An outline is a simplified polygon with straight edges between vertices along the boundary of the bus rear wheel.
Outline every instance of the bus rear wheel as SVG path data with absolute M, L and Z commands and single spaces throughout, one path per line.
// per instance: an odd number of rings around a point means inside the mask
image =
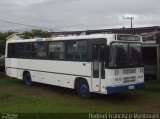
M 89 90 L 89 86 L 87 82 L 88 81 L 83 80 L 81 81 L 79 81 L 76 87 L 77 92 L 80 97 L 87 99 L 91 98 L 91 94 Z
M 25 72 L 23 76 L 23 80 L 25 84 L 29 86 L 32 85 L 32 81 L 31 76 L 29 72 Z

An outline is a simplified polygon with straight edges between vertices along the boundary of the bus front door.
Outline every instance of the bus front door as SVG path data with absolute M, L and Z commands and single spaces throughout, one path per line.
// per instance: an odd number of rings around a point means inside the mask
M 104 65 L 105 53 L 105 45 L 101 44 L 94 44 L 92 47 L 92 90 L 96 92 L 100 91 L 101 89 L 101 79 L 105 78 L 105 72 L 104 67 L 105 63 Z

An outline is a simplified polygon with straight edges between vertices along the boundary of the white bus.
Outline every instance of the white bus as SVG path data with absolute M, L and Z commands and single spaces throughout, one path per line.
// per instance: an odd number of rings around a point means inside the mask
M 86 98 L 90 97 L 91 93 L 95 93 L 108 94 L 117 93 L 129 90 L 143 88 L 144 84 L 144 71 L 142 62 L 141 41 L 141 37 L 136 35 L 114 34 L 93 34 L 91 35 L 69 36 L 62 37 L 46 38 L 31 39 L 19 40 L 13 40 L 7 41 L 6 45 L 5 64 L 5 69 L 8 76 L 23 80 L 27 85 L 31 85 L 33 81 L 34 82 L 38 82 L 53 85 L 75 89 L 81 97 Z

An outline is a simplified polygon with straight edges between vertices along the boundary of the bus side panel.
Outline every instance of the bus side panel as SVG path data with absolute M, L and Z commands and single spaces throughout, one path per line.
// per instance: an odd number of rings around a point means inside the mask
M 23 71 L 29 71 L 31 75 L 32 79 L 32 81 L 37 82 L 54 85 L 71 88 L 74 88 L 74 83 L 76 78 L 79 77 L 84 77 L 88 82 L 90 88 L 91 86 L 91 63 L 87 62 L 83 62 L 67 61 L 63 61 L 45 60 L 27 59 L 13 59 L 10 58 L 6 59 L 6 68 L 7 68 L 6 72 L 8 76 L 15 77 L 19 79 L 22 79 L 23 77 Z M 11 75 L 10 73 L 11 71 Z
M 60 61 L 48 60 L 44 60 L 28 59 L 17 59 L 17 64 L 12 63 L 12 64 L 7 65 L 6 67 L 11 67 L 20 69 L 29 70 L 40 72 L 52 73 L 59 74 L 79 76 L 85 76 L 90 77 L 91 75 L 91 63 L 89 62 L 84 62 L 68 61 Z M 10 62 L 14 62 L 12 61 L 14 60 L 10 61 Z
M 7 76 L 18 78 L 19 76 L 18 75 L 19 73 L 17 69 L 12 67 L 17 67 L 17 62 L 18 60 L 14 58 L 5 58 L 6 74 L 7 75 L 9 75 Z
M 40 72 L 34 71 L 30 71 L 32 78 L 32 79 L 34 82 L 38 82 L 46 84 L 54 85 L 64 87 L 70 88 L 74 88 L 74 86 L 75 76 L 67 75 L 58 74 L 52 73 Z

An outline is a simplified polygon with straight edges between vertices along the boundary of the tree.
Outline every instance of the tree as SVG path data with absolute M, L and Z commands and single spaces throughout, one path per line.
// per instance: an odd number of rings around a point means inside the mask
M 0 56 L 5 54 L 5 50 L 6 38 L 12 34 L 8 32 L 2 33 L 0 31 Z
M 28 31 L 24 31 L 20 37 L 24 39 L 31 39 L 33 37 L 32 33 Z
M 2 33 L 0 31 L 0 41 L 5 40 L 6 40 L 7 37 L 11 35 L 12 34 L 8 32 Z
M 38 29 L 33 29 L 30 31 L 26 31 L 22 33 L 21 38 L 25 39 L 29 39 L 37 37 L 44 38 L 50 37 L 51 35 L 49 32 Z
M 0 56 L 5 54 L 5 47 L 6 41 L 5 40 L 1 40 L 0 43 Z

